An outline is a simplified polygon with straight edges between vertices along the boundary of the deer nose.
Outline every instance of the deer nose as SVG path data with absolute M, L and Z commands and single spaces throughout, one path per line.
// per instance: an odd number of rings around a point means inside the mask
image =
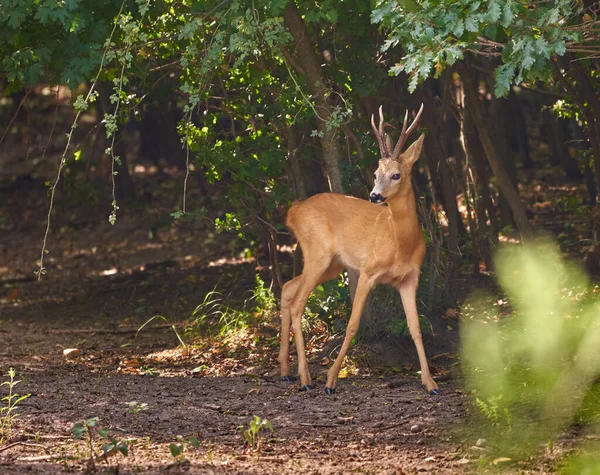
M 385 201 L 385 198 L 379 193 L 371 193 L 370 196 L 370 201 L 374 203 L 381 203 Z

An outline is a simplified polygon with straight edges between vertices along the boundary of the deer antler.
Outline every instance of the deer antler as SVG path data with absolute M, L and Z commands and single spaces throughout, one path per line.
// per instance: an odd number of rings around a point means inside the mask
M 379 129 L 376 127 L 374 119 L 374 114 L 372 114 L 371 121 L 372 128 L 376 137 L 377 138 L 382 158 L 389 158 L 390 156 L 388 148 L 385 140 L 384 123 L 383 113 L 382 108 L 384 106 L 380 106 L 379 111 L 379 119 L 380 117 L 379 125 Z
M 410 126 L 407 131 L 408 113 L 407 109 L 405 116 L 402 130 L 400 136 L 391 156 L 392 160 L 398 160 L 400 154 L 410 134 L 415 130 L 420 118 L 423 111 L 424 105 L 422 104 L 414 120 Z M 381 148 L 381 141 L 380 146 Z

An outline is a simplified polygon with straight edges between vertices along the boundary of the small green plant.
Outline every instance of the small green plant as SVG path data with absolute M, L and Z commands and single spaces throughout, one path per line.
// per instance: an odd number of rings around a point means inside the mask
M 118 452 L 124 456 L 128 456 L 128 447 L 137 439 L 118 440 L 110 435 L 108 427 L 96 431 L 96 426 L 100 420 L 97 416 L 84 421 L 76 423 L 72 428 L 73 438 L 77 440 L 85 438 L 87 442 L 89 451 L 88 468 L 95 471 L 95 464 L 98 459 L 94 446 L 96 439 L 96 434 L 106 441 L 102 447 L 104 461 L 107 461 L 108 457 Z
M 246 303 L 253 301 L 255 304 L 255 311 L 268 311 L 276 309 L 277 305 L 276 298 L 272 291 L 266 286 L 264 281 L 261 278 L 259 274 L 255 274 L 255 287 L 250 298 Z
M 261 431 L 268 430 L 273 431 L 273 427 L 270 421 L 266 419 L 263 419 L 256 415 L 254 415 L 252 420 L 251 420 L 248 428 L 244 428 L 244 426 L 239 427 L 247 443 L 249 449 L 252 451 L 260 452 L 262 442 Z
M 347 320 L 351 312 L 351 304 L 347 273 L 343 272 L 337 279 L 328 281 L 316 287 L 311 294 L 307 302 L 307 306 L 309 310 L 309 315 L 315 316 L 319 319 L 324 322 L 336 333 L 344 330 Z M 309 324 L 311 318 L 303 319 L 303 323 Z
M 476 402 L 477 406 L 481 412 L 486 418 L 489 421 L 495 426 L 502 426 L 509 431 L 511 430 L 512 419 L 509 411 L 507 407 L 502 407 L 502 395 L 489 397 L 488 399 L 484 400 L 477 397 Z
M 188 437 L 187 439 L 182 436 L 177 436 L 176 438 L 177 442 L 169 444 L 169 449 L 172 456 L 179 462 L 185 461 L 185 454 L 186 448 L 192 447 L 195 448 L 199 448 L 200 444 L 199 440 L 195 437 Z
M 128 406 L 130 412 L 135 415 L 137 415 L 141 413 L 141 412 L 149 409 L 149 407 L 147 403 L 142 403 L 135 401 L 132 401 L 124 403 Z
M 202 333 L 210 335 L 217 334 L 226 334 L 235 329 L 239 329 L 245 326 L 239 312 L 230 308 L 222 302 L 225 300 L 224 295 L 216 290 L 216 285 L 212 290 L 205 295 L 204 299 L 194 310 L 192 314 L 193 323 L 190 327 L 186 329 L 186 334 L 195 334 Z
M 145 327 L 149 324 L 156 319 L 160 319 L 168 323 L 170 323 L 168 319 L 161 315 L 155 315 L 148 320 L 137 330 L 136 335 Z M 178 332 L 175 324 L 171 324 L 171 328 L 175 334 L 179 342 L 183 349 L 187 353 L 188 351 L 188 347 Z
M 197 306 L 192 314 L 193 324 L 185 330 L 187 335 L 199 334 L 227 336 L 246 329 L 256 324 L 259 319 L 276 308 L 276 299 L 272 292 L 267 288 L 258 273 L 255 278 L 255 287 L 250 297 L 245 300 L 242 309 L 233 308 L 224 303 L 228 298 L 216 290 L 216 286 L 206 294 L 203 301 Z
M 20 380 L 15 380 L 16 374 L 14 369 L 10 368 L 7 374 L 8 378 L 8 381 L 4 381 L 1 386 L 8 386 L 8 395 L 2 398 L 2 405 L 0 408 L 0 445 L 2 445 L 5 439 L 9 438 L 13 422 L 18 415 L 15 411 L 18 404 L 29 397 L 30 397 L 30 394 L 20 395 L 14 392 L 14 387 L 22 381 Z

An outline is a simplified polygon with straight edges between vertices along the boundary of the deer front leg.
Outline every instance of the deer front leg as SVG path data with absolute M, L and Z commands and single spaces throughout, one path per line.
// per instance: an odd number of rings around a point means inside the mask
M 348 351 L 352 341 L 358 331 L 364 305 L 368 295 L 373 285 L 365 275 L 361 274 L 359 278 L 355 295 L 351 316 L 347 325 L 345 338 L 337 358 L 328 372 L 327 383 L 325 391 L 329 396 L 334 394 L 338 377 L 344 358 Z
M 429 369 L 423 344 L 422 337 L 416 304 L 416 295 L 418 284 L 418 273 L 414 272 L 405 278 L 403 282 L 399 285 L 398 289 L 400 293 L 405 311 L 409 330 L 416 347 L 420 363 L 421 373 L 421 380 L 431 395 L 441 394 L 436 383 L 431 376 Z

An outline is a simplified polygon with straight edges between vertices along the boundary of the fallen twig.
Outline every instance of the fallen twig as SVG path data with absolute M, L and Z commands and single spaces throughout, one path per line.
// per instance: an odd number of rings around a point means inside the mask
M 20 446 L 33 447 L 40 448 L 49 453 L 49 449 L 46 447 L 40 444 L 29 443 L 27 442 L 20 441 L 8 445 L 4 447 L 0 448 L 0 452 L 6 451 L 7 450 L 16 446 Z
M 56 461 L 59 460 L 70 460 L 77 459 L 77 457 L 70 455 L 44 455 L 42 456 L 23 457 L 16 460 L 19 460 L 17 461 L 30 462 Z

